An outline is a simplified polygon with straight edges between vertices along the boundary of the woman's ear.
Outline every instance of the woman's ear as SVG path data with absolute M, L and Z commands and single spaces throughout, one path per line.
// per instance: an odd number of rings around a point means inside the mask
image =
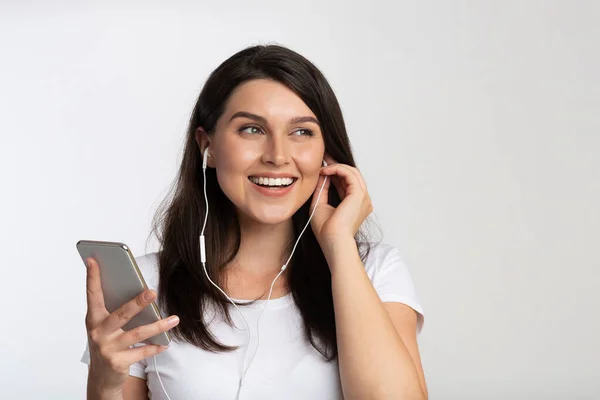
M 202 127 L 198 127 L 195 132 L 195 139 L 199 149 L 202 156 L 204 156 L 204 152 L 210 145 L 210 138 L 208 134 Z M 214 169 L 214 158 L 212 154 L 209 149 L 209 156 L 207 162 L 207 166 Z

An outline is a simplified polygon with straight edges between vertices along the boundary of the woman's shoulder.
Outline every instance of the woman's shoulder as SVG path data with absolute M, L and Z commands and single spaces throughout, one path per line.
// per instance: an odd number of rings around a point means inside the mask
M 364 256 L 364 263 L 367 273 L 371 276 L 377 272 L 388 268 L 395 263 L 400 263 L 404 268 L 404 260 L 398 247 L 391 244 L 379 241 L 381 242 L 366 242 L 359 245 L 360 254 Z
M 424 319 L 424 314 L 411 273 L 398 247 L 385 243 L 370 243 L 369 247 L 370 251 L 364 263 L 365 269 L 372 283 L 380 298 L 384 302 L 396 302 L 403 303 L 411 307 L 418 313 L 417 328 L 417 332 L 421 331 Z

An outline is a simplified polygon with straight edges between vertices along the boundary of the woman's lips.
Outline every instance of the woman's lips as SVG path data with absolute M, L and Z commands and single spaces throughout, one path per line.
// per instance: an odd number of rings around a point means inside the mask
M 292 190 L 296 183 L 298 179 L 294 179 L 293 183 L 288 186 L 271 187 L 263 186 L 255 183 L 248 179 L 251 185 L 261 194 L 270 197 L 281 197 L 286 195 Z

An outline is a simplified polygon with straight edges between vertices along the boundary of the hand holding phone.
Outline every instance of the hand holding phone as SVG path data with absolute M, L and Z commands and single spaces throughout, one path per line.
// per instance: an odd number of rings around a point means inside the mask
M 148 344 L 138 347 L 130 347 L 136 344 L 165 333 L 179 323 L 178 317 L 174 316 L 164 319 L 160 319 L 150 324 L 138 326 L 126 331 L 122 329 L 135 316 L 152 304 L 156 296 L 156 291 L 146 289 L 132 299 L 123 304 L 111 313 L 107 310 L 102 285 L 100 266 L 92 256 L 85 259 L 87 267 L 87 312 L 85 320 L 90 356 L 90 374 L 102 383 L 102 389 L 108 391 L 122 389 L 129 372 L 130 365 L 161 352 L 169 347 L 158 344 Z

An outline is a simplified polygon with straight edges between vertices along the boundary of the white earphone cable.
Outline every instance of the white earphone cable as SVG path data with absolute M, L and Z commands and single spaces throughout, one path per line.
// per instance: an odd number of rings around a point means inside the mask
M 262 316 L 271 297 L 274 285 L 277 280 L 286 269 L 304 232 L 307 228 L 314 214 L 317 207 L 315 206 L 312 211 L 307 222 L 299 235 L 291 252 L 285 264 L 281 267 L 280 271 L 272 282 L 270 288 L 267 300 L 265 302 L 257 320 L 256 326 L 257 332 L 257 343 L 251 359 L 247 367 L 245 367 L 247 352 L 251 339 L 251 335 L 248 322 L 239 308 L 231 298 L 210 278 L 206 268 L 206 259 L 204 233 L 207 222 L 209 207 L 206 189 L 206 168 L 208 152 L 206 148 L 203 157 L 203 176 L 204 180 L 203 185 L 206 210 L 203 226 L 199 239 L 200 243 L 201 259 L 205 275 L 211 284 L 221 292 L 236 309 L 244 322 L 248 336 L 244 348 L 241 379 L 237 394 L 239 396 L 241 387 L 244 383 L 244 378 L 251 365 L 255 358 L 259 345 L 260 334 L 259 333 L 259 323 Z M 153 356 L 154 364 L 157 375 L 160 385 L 168 400 L 171 400 L 166 391 L 159 373 L 155 356 Z M 325 176 L 324 181 L 319 191 L 315 205 L 318 204 L 323 190 L 327 180 L 327 176 Z M 328 165 L 323 161 L 324 166 Z
M 291 253 L 286 262 L 282 267 L 279 273 L 272 282 L 267 300 L 263 306 L 256 323 L 257 335 L 257 343 L 251 360 L 242 377 L 242 383 L 245 375 L 254 359 L 258 349 L 260 337 L 259 324 L 262 315 L 265 310 L 272 293 L 274 285 L 276 281 L 285 270 L 292 257 L 302 235 L 308 226 L 313 216 L 316 209 L 316 205 L 312 211 L 307 222 L 299 235 L 291 252 Z M 318 204 L 324 187 L 328 176 L 325 176 L 323 184 L 321 187 L 317 197 L 316 204 Z
M 155 369 L 160 385 L 168 400 L 171 400 L 169 396 L 166 391 L 159 373 L 158 370 L 156 359 L 155 355 L 154 354 L 153 358 Z
M 242 367 L 242 381 L 243 379 L 243 373 L 245 364 L 246 354 L 250 341 L 250 332 L 249 325 L 243 314 L 239 308 L 231 298 L 212 280 L 207 272 L 206 265 L 205 245 L 204 236 L 204 232 L 206 227 L 209 209 L 206 187 L 206 166 L 204 162 L 203 167 L 203 181 L 204 194 L 206 209 L 204 221 L 203 226 L 200 237 L 201 256 L 201 260 L 203 267 L 205 275 L 211 284 L 221 292 L 229 301 L 236 309 L 239 314 L 244 322 L 248 336 L 246 343 L 244 347 L 244 355 Z

